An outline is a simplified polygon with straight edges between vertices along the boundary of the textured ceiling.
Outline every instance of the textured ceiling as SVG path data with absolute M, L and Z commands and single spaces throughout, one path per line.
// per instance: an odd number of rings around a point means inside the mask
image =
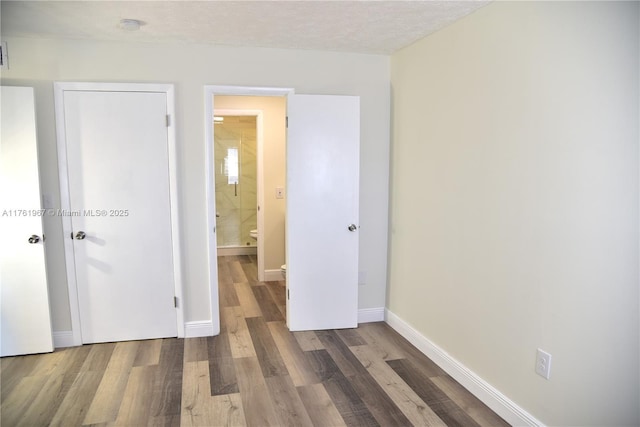
M 205 43 L 224 45 L 340 51 L 377 54 L 390 54 L 470 13 L 488 3 L 480 0 L 458 1 L 211 1 L 11 1 L 1 0 L 1 32 L 3 36 L 80 38 L 85 39 L 150 41 L 175 41 Z M 138 32 L 131 32 L 120 29 L 117 23 L 124 18 L 137 19 L 146 22 Z

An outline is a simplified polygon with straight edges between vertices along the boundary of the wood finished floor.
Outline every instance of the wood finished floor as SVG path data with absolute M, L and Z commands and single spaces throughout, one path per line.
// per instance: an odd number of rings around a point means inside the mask
M 58 350 L 51 354 L 2 358 L 1 363 L 1 391 L 0 422 L 2 426 L 156 425 L 169 426 L 422 426 L 506 426 L 505 422 L 383 322 L 363 324 L 356 329 L 290 333 L 285 326 L 285 287 L 283 282 L 257 282 L 255 258 L 247 256 L 219 258 L 219 278 L 221 313 L 221 334 L 215 337 L 182 339 L 164 339 L 97 344 Z

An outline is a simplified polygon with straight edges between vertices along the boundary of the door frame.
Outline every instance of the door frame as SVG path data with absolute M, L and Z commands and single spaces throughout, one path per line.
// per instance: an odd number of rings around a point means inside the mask
M 213 138 L 213 133 L 214 95 L 244 96 L 266 96 L 287 97 L 295 93 L 293 88 L 255 87 L 214 85 L 204 85 L 204 125 L 205 193 L 207 208 L 207 229 L 209 276 L 210 299 L 211 321 L 213 325 L 213 334 L 217 336 L 220 332 L 220 313 L 218 287 L 217 253 L 215 205 L 215 181 Z M 264 194 L 258 197 L 259 206 L 264 206 Z M 258 227 L 260 227 L 260 217 Z
M 174 86 L 170 84 L 107 83 L 79 82 L 54 82 L 54 92 L 58 164 L 58 171 L 60 186 L 60 210 L 70 211 L 70 202 L 66 138 L 64 108 L 64 91 L 123 92 L 148 92 L 165 93 L 167 101 L 167 112 L 169 119 L 167 126 L 168 162 L 169 178 L 171 227 L 174 291 L 178 301 L 176 309 L 177 337 L 182 339 L 185 335 L 183 300 L 182 271 L 180 239 L 177 160 L 176 151 Z M 61 216 L 69 298 L 69 305 L 71 320 L 72 343 L 77 346 L 82 345 L 82 337 L 80 325 L 80 311 L 77 287 L 73 242 L 67 238 L 72 232 L 71 216 Z
M 264 146 L 263 137 L 263 111 L 255 109 L 222 109 L 214 108 L 214 115 L 221 116 L 256 117 L 256 177 L 257 199 L 257 225 L 258 235 L 260 236 L 264 229 L 264 187 L 263 150 Z M 260 281 L 264 281 L 264 239 L 257 239 L 258 279 Z M 215 191 L 215 182 L 214 184 L 214 193 Z

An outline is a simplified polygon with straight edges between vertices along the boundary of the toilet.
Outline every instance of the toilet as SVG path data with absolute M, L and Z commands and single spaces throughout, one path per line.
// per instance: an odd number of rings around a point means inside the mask
M 286 278 L 286 264 L 283 264 L 281 267 L 281 271 L 283 275 L 285 275 Z

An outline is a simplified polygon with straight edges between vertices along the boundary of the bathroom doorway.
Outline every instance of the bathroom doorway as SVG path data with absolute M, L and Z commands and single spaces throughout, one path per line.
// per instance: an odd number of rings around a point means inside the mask
M 286 274 L 286 325 L 291 331 L 353 328 L 357 326 L 358 310 L 359 182 L 360 106 L 359 96 L 337 95 L 297 95 L 292 89 L 278 88 L 220 86 L 205 86 L 205 133 L 206 191 L 211 317 L 215 335 L 220 331 L 220 309 L 231 303 L 249 310 L 257 310 L 258 304 L 246 304 L 245 308 L 241 301 L 221 301 L 219 286 L 228 286 L 224 278 L 218 281 L 215 204 L 215 164 L 213 151 L 215 127 L 212 122 L 215 110 L 221 108 L 220 100 L 226 97 L 240 101 L 252 98 L 276 99 L 284 105 L 284 114 L 281 120 L 272 121 L 264 114 L 265 134 L 268 123 L 274 123 L 283 132 L 280 168 L 272 164 L 282 175 L 277 184 L 267 182 L 268 171 L 263 172 L 264 182 L 262 196 L 258 194 L 258 204 L 265 213 L 264 227 L 261 231 L 264 241 L 280 243 L 281 250 L 265 250 L 265 256 L 284 254 L 286 228 Z M 252 286 L 244 281 L 236 287 L 236 296 L 245 296 L 250 303 L 255 302 L 255 294 L 265 283 Z M 268 216 L 275 212 L 282 231 L 272 235 L 268 225 Z M 282 209 L 279 213 L 269 208 L 268 203 L 280 204 Z M 265 168 L 272 163 L 265 157 L 272 150 L 263 150 Z M 249 293 L 244 285 L 252 287 Z M 242 108 L 254 108 L 243 104 Z M 282 278 L 279 268 L 276 273 Z M 265 136 L 265 147 L 269 142 Z
M 258 167 L 258 124 L 262 112 L 250 110 L 214 110 L 214 137 L 215 181 L 218 256 L 239 255 L 257 255 L 258 213 L 257 207 Z
M 214 145 L 213 149 L 216 202 L 216 221 L 217 227 L 216 240 L 218 256 L 249 255 L 257 257 L 257 279 L 261 282 L 285 280 L 280 267 L 285 264 L 286 158 L 286 98 L 282 96 L 252 96 L 216 95 L 212 98 L 214 103 L 212 124 Z

